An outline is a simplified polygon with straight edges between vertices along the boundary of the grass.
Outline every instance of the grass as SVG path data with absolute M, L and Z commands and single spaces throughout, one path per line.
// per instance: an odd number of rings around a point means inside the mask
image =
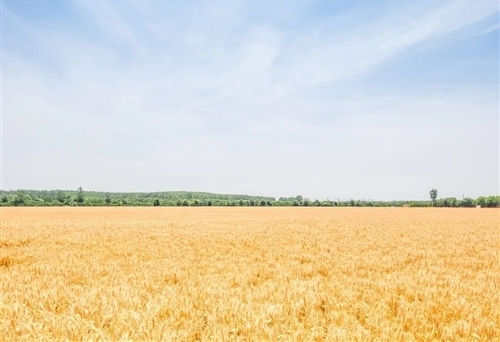
M 1 208 L 0 266 L 0 340 L 214 340 L 268 341 L 392 340 L 496 340 L 500 337 L 499 268 L 499 209 L 368 208 L 75 208 Z

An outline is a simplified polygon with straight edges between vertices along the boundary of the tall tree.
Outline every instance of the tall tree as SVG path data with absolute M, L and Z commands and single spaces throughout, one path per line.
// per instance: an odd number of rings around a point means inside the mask
M 437 193 L 438 195 L 437 189 L 433 189 L 431 190 L 430 191 L 430 197 L 432 201 L 434 207 L 435 202 L 437 198 Z
M 77 189 L 77 193 L 76 202 L 80 204 L 84 202 L 84 199 L 83 190 L 81 186 Z

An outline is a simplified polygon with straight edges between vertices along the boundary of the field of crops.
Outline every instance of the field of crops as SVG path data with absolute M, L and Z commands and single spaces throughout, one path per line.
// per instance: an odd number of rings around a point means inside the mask
M 67 207 L 63 208 L 1 208 L 0 271 L 0 340 L 131 340 L 301 341 L 360 340 L 499 340 L 500 334 L 499 209 L 377 208 L 167 208 L 157 207 L 84 208 Z

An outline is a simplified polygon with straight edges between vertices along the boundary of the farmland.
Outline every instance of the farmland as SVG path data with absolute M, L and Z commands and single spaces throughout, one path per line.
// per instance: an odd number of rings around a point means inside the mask
M 71 207 L 27 208 L 1 208 L 0 271 L 0 341 L 25 340 L 218 340 L 320 341 L 341 340 L 498 340 L 500 333 L 499 209 L 431 208 L 342 208 L 302 207 L 298 208 L 256 207 Z

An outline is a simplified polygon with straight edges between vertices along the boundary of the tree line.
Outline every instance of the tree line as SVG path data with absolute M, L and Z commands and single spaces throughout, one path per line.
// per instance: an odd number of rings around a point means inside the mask
M 179 191 L 142 193 L 138 192 L 123 193 L 84 191 L 81 187 L 74 191 L 68 190 L 24 190 L 0 191 L 0 206 L 286 206 L 347 207 L 473 207 L 477 206 L 486 207 L 498 207 L 500 203 L 500 196 L 479 197 L 475 199 L 469 198 L 458 199 L 453 197 L 437 198 L 437 191 L 431 190 L 429 201 L 390 201 L 352 200 L 311 200 L 300 195 L 293 197 L 281 197 L 277 199 L 273 197 L 208 193 L 204 192 L 193 192 Z

